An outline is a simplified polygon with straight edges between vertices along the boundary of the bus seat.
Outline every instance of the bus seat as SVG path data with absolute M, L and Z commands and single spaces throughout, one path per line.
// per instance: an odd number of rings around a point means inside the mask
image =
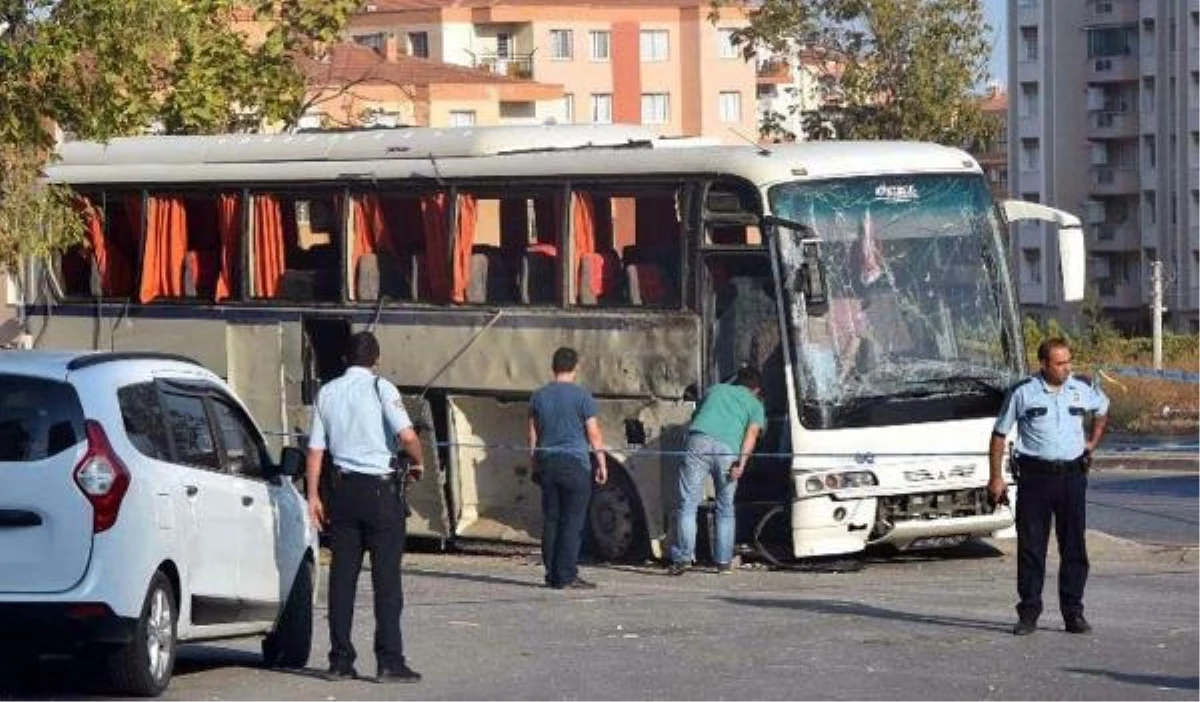
M 613 300 L 620 287 L 620 260 L 614 250 L 582 254 L 579 265 L 578 300 L 581 305 L 594 305 Z
M 409 294 L 409 298 L 414 301 L 423 299 L 428 296 L 422 294 L 423 288 L 429 283 L 423 278 L 425 267 L 425 257 L 423 252 L 414 252 L 409 255 L 407 261 L 407 277 Z
M 511 302 L 513 298 L 513 281 L 508 266 L 500 249 L 490 245 L 475 245 L 473 249 L 470 264 L 470 274 L 467 290 L 467 302 L 475 303 L 496 302 Z
M 557 248 L 549 244 L 535 244 L 528 247 L 523 256 L 520 278 L 521 301 L 526 304 L 553 303 L 556 299 Z
M 189 298 L 200 297 L 210 297 L 215 293 L 216 281 L 219 275 L 220 265 L 220 257 L 218 252 L 201 250 L 188 250 L 185 255 L 183 266 L 182 295 Z
M 629 303 L 635 306 L 649 305 L 662 306 L 670 306 L 676 304 L 677 292 L 665 270 L 662 266 L 652 263 L 626 263 L 625 268 L 626 289 Z
M 366 253 L 359 256 L 355 271 L 355 296 L 358 301 L 374 301 L 380 299 L 380 268 L 379 255 L 372 253 Z

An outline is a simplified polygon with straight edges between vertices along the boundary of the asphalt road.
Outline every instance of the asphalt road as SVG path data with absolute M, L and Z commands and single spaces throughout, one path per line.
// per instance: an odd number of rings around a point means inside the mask
M 405 631 L 411 664 L 426 676 L 418 685 L 380 685 L 369 682 L 330 683 L 316 677 L 325 662 L 327 634 L 323 607 L 317 614 L 316 647 L 308 671 L 272 671 L 258 666 L 257 641 L 243 640 L 183 648 L 167 699 L 968 699 L 1101 699 L 1196 700 L 1199 688 L 1197 549 L 1145 546 L 1095 533 L 1090 535 L 1093 569 L 1087 598 L 1094 635 L 1066 635 L 1056 611 L 1052 566 L 1042 630 L 1027 639 L 1012 637 L 1015 568 L 1011 541 L 976 542 L 940 554 L 867 559 L 859 571 L 817 573 L 743 567 L 730 577 L 702 571 L 671 579 L 658 567 L 587 567 L 584 574 L 601 585 L 593 593 L 553 591 L 540 587 L 541 569 L 529 555 L 506 556 L 417 554 L 407 557 Z M 0 691 L 23 698 L 81 698 L 105 693 L 81 679 L 79 664 L 45 662 L 25 687 Z M 356 634 L 361 672 L 372 672 L 369 579 L 362 579 Z
M 1198 501 L 1200 481 L 1196 472 L 1181 472 L 1130 470 L 1103 470 L 1093 472 L 1089 477 L 1088 504 L 1088 526 L 1108 534 L 1147 543 L 1197 545 L 1200 528 Z

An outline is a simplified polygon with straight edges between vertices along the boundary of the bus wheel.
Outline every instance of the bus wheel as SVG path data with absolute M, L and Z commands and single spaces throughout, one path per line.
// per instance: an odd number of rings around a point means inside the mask
M 648 536 L 640 503 L 632 482 L 620 467 L 610 460 L 609 476 L 606 484 L 594 486 L 588 510 L 588 518 L 586 531 L 588 550 L 596 559 L 604 561 L 636 561 L 644 559 L 648 550 Z

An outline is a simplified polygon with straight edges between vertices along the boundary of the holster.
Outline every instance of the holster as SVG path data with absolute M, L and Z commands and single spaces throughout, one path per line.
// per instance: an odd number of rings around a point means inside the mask
M 409 477 L 409 470 L 410 462 L 407 456 L 402 451 L 400 454 L 393 456 L 390 463 L 392 468 L 396 473 L 395 480 L 392 481 L 395 486 L 397 497 L 400 501 L 403 508 L 406 518 L 412 516 L 412 511 L 408 503 L 407 497 Z

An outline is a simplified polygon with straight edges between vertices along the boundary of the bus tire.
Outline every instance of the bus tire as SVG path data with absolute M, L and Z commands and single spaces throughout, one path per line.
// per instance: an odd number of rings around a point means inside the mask
M 620 465 L 610 459 L 607 483 L 603 485 L 595 485 L 590 499 L 585 533 L 588 551 L 596 560 L 612 562 L 645 560 L 649 550 L 648 535 L 641 503 L 634 484 Z

